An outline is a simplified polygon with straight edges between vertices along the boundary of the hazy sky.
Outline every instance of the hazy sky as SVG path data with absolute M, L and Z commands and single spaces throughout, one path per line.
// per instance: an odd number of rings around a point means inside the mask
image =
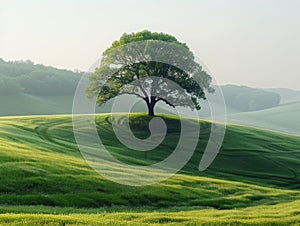
M 10 0 L 0 0 L 0 57 L 6 60 L 29 59 L 35 62 L 62 68 L 86 70 L 98 59 L 105 48 L 124 33 L 147 29 L 169 33 L 175 36 L 181 41 L 186 42 L 194 52 L 208 67 L 219 83 L 245 84 L 256 87 L 284 87 L 300 89 L 300 0 L 209 0 L 205 1 L 197 0 L 147 0 L 83 0 L 79 1 L 71 0 L 22 0 L 18 1 Z

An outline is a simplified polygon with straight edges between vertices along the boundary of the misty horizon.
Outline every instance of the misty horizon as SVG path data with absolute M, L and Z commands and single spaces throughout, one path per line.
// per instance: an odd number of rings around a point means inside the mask
M 183 4 L 179 1 L 168 1 L 147 3 L 134 0 L 122 1 L 96 1 L 92 0 L 88 2 L 60 1 L 44 1 L 40 3 L 34 0 L 24 1 L 4 1 L 1 6 L 0 13 L 1 34 L 0 39 L 0 57 L 8 60 L 29 59 L 35 62 L 60 68 L 85 71 L 101 56 L 102 52 L 124 33 L 130 33 L 147 29 L 153 31 L 168 33 L 178 38 L 182 42 L 186 43 L 195 54 L 209 69 L 219 84 L 246 84 L 252 87 L 282 87 L 300 90 L 299 73 L 299 65 L 297 61 L 300 57 L 300 49 L 297 44 L 300 37 L 300 2 L 292 0 L 287 4 L 283 1 L 277 0 L 271 1 L 241 1 L 235 0 L 223 2 L 219 1 L 189 1 Z M 171 5 L 173 10 L 166 10 Z

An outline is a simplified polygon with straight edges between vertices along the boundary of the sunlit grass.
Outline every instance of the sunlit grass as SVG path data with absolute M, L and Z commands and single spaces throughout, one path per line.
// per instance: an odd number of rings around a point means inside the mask
M 207 171 L 199 172 L 198 167 L 210 130 L 211 122 L 201 121 L 200 139 L 197 149 L 187 166 L 178 174 L 158 184 L 142 187 L 130 187 L 112 182 L 97 174 L 83 159 L 77 147 L 72 130 L 71 115 L 57 116 L 6 117 L 0 118 L 0 193 L 0 223 L 10 223 L 22 225 L 43 224 L 96 224 L 100 222 L 108 225 L 133 224 L 137 225 L 165 223 L 182 225 L 183 224 L 195 225 L 202 224 L 240 224 L 291 224 L 299 221 L 300 197 L 300 138 L 241 126 L 228 126 L 223 146 L 217 158 Z M 171 153 L 180 134 L 176 117 L 163 116 L 168 126 L 169 134 L 160 146 L 147 154 L 126 148 L 117 140 L 109 123 L 110 114 L 103 114 L 96 117 L 97 126 L 105 132 L 101 138 L 113 155 L 119 159 L 130 164 L 147 165 L 161 160 Z M 138 136 L 147 137 L 147 117 L 142 114 L 132 114 L 131 119 L 132 128 Z M 121 121 L 123 116 L 119 115 Z

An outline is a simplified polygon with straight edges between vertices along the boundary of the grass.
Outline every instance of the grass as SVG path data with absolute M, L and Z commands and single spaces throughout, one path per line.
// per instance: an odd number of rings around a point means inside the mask
M 156 225 L 160 224 L 173 225 L 238 225 L 242 224 L 247 225 L 298 225 L 300 220 L 300 213 L 299 209 L 300 201 L 292 201 L 294 202 L 284 203 L 273 205 L 262 205 L 255 207 L 241 208 L 243 209 L 223 210 L 210 209 L 194 210 L 180 211 L 174 212 L 158 211 L 146 212 L 137 210 L 133 212 L 129 211 L 125 212 L 121 211 L 113 212 L 95 212 L 95 210 L 88 210 L 91 212 L 87 214 L 87 210 L 83 209 L 81 213 L 78 213 L 78 209 L 72 213 L 68 212 L 67 215 L 63 209 L 58 210 L 54 209 L 48 211 L 54 211 L 50 213 L 35 213 L 35 209 L 39 209 L 39 207 L 33 209 L 33 213 L 6 213 L 0 215 L 0 222 L 18 225 L 100 225 Z M 24 207 L 20 207 L 19 211 Z
M 249 225 L 287 225 L 298 224 L 300 220 L 299 211 L 295 211 L 298 206 L 299 208 L 299 201 L 294 201 L 296 202 L 285 204 L 287 203 L 270 206 L 263 205 L 255 208 L 251 207 L 243 209 L 231 210 L 217 210 L 211 209 L 174 212 L 134 212 L 98 213 L 80 214 L 76 213 L 67 215 L 61 214 L 2 214 L 0 217 L 0 221 L 16 225 L 32 225 L 36 224 L 41 225 L 100 225 L 154 225 L 162 224 L 179 225 L 238 225 L 242 224 Z
M 19 225 L 52 224 L 96 225 L 100 222 L 107 225 L 133 224 L 137 225 L 162 223 L 178 225 L 219 224 L 299 224 L 300 194 L 300 137 L 288 135 L 241 126 L 232 125 L 228 126 L 223 146 L 218 156 L 206 172 L 198 172 L 198 165 L 210 131 L 211 123 L 201 120 L 201 132 L 198 146 L 189 163 L 177 174 L 167 180 L 155 185 L 140 187 L 130 187 L 112 182 L 97 174 L 83 159 L 76 145 L 72 130 L 71 115 L 54 116 L 4 117 L 0 119 L 0 214 L 0 222 Z M 128 164 L 147 165 L 160 161 L 171 153 L 178 139 L 180 125 L 176 117 L 163 116 L 168 126 L 168 135 L 160 146 L 146 154 L 126 148 L 116 139 L 110 124 L 110 115 L 104 114 L 97 117 L 96 122 L 101 133 L 101 138 L 114 156 Z M 140 114 L 132 114 L 130 119 L 131 127 L 138 137 L 146 137 L 150 134 L 147 129 L 147 116 Z M 124 119 L 123 115 L 119 115 L 120 123 Z

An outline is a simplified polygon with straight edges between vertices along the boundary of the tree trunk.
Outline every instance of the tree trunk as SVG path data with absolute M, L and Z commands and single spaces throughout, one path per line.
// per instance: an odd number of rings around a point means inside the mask
M 150 103 L 148 106 L 148 116 L 154 116 L 154 104 Z
M 155 97 L 151 96 L 150 101 L 148 98 L 146 99 L 145 100 L 147 104 L 148 110 L 148 116 L 155 116 L 154 111 L 154 107 L 156 103 L 155 101 Z

